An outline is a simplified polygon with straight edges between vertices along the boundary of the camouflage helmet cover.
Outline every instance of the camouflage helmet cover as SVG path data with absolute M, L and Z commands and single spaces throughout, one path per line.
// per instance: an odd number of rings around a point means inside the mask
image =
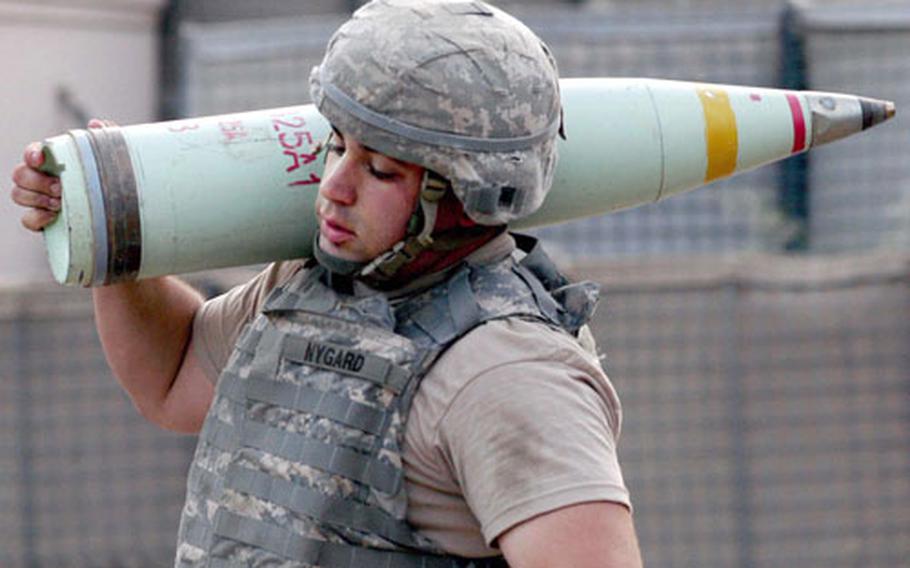
M 320 111 L 333 125 L 365 145 L 390 156 L 424 166 L 448 179 L 469 216 L 480 224 L 495 225 L 528 215 L 538 208 L 550 186 L 556 162 L 556 137 L 562 126 L 558 76 L 555 61 L 544 43 L 520 21 L 481 1 L 435 0 L 374 0 L 358 10 L 332 37 L 321 65 L 314 68 L 310 80 L 311 96 Z

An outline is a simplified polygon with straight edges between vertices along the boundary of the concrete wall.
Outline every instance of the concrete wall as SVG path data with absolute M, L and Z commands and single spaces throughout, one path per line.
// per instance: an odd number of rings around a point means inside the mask
M 79 115 L 59 100 L 59 92 L 69 92 L 73 103 L 88 115 L 109 118 L 124 124 L 147 121 L 155 117 L 157 101 L 158 49 L 158 22 L 165 0 L 0 0 L 0 163 L 0 266 L 0 283 L 23 283 L 50 279 L 41 238 L 21 228 L 18 209 L 9 200 L 10 175 L 26 144 L 81 125 Z

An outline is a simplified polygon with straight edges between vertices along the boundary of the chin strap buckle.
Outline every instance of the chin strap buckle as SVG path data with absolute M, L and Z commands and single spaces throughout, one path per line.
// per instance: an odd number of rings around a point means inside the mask
M 450 187 L 450 183 L 438 174 L 427 169 L 424 173 L 419 194 L 419 212 L 415 212 L 413 216 L 422 217 L 423 224 L 418 234 L 409 236 L 395 244 L 390 250 L 376 257 L 360 272 L 360 276 L 387 279 L 392 277 L 405 265 L 411 262 L 423 251 L 431 247 L 434 242 L 432 235 L 436 222 L 439 203 Z
M 360 272 L 360 276 L 367 277 L 391 278 L 405 265 L 413 261 L 422 252 L 431 247 L 434 241 L 429 234 L 421 234 L 398 242 L 388 251 L 378 256 L 372 261 Z

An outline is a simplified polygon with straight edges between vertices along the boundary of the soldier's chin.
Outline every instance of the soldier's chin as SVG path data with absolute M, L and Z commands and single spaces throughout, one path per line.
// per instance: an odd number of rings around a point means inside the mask
M 358 253 L 345 246 L 349 241 L 342 242 L 337 244 L 328 239 L 324 234 L 319 234 L 318 245 L 323 252 L 342 260 L 354 262 L 364 262 L 371 259 L 361 257 L 365 256 Z

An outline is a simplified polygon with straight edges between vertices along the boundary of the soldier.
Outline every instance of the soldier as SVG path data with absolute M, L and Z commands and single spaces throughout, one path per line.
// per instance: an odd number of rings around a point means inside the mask
M 319 226 L 314 259 L 274 263 L 249 282 L 207 302 L 179 279 L 168 277 L 93 289 L 96 320 L 106 357 L 143 416 L 169 430 L 200 433 L 178 537 L 177 566 L 441 567 L 446 566 L 640 566 L 641 562 L 615 446 L 620 426 L 620 403 L 598 361 L 585 324 L 593 312 L 598 291 L 593 283 L 569 284 L 532 239 L 506 232 L 507 222 L 534 212 L 550 187 L 562 125 L 556 64 L 543 42 L 512 16 L 479 1 L 373 0 L 334 34 L 323 60 L 309 78 L 314 103 L 333 126 L 317 203 Z M 22 223 L 36 232 L 50 223 L 59 207 L 59 183 L 37 171 L 42 159 L 33 145 L 14 174 L 13 201 L 28 208 Z

